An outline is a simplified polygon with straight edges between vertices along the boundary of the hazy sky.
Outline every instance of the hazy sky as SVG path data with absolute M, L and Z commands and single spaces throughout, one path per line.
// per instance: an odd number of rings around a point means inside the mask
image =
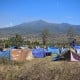
M 57 23 L 61 23 L 65 22 L 63 23 L 78 24 L 79 26 L 80 22 L 80 0 L 0 0 L 0 27 L 12 26 L 13 25 L 19 24 L 24 22 L 28 22 L 30 21 L 42 19 L 47 21 L 50 22 Z

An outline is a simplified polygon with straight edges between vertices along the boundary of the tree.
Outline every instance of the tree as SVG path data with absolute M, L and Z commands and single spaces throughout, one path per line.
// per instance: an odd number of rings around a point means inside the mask
M 68 41 L 69 43 L 75 39 L 75 31 L 73 27 L 69 27 L 71 28 L 68 28 L 67 33 Z
M 28 45 L 32 44 L 31 43 L 31 42 L 27 40 L 26 43 Z
M 37 40 L 34 42 L 33 43 L 34 46 L 38 46 L 39 44 L 39 42 Z
M 9 40 L 11 46 L 22 46 L 24 42 L 23 37 L 22 39 L 21 35 L 16 34 L 15 37 L 11 37 Z
M 44 45 L 46 45 L 48 38 L 50 34 L 48 29 L 45 29 L 41 31 L 41 36 L 43 44 Z

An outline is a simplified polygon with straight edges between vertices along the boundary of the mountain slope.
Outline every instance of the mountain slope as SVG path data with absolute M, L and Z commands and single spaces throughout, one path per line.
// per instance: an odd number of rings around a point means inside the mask
M 0 33 L 5 35 L 6 33 L 6 35 L 18 33 L 19 34 L 30 34 L 39 33 L 42 31 L 40 30 L 46 29 L 50 29 L 48 30 L 52 33 L 64 33 L 71 27 L 76 31 L 74 32 L 80 33 L 80 25 L 73 25 L 65 23 L 58 24 L 54 23 L 49 23 L 42 20 L 37 20 L 39 21 L 34 21 L 27 23 L 25 23 L 11 27 L 0 29 Z

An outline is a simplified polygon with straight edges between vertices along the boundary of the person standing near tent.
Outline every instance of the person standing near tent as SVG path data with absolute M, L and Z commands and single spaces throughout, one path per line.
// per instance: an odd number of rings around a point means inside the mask
M 74 48 L 76 44 L 76 39 L 75 39 L 70 43 L 70 47 Z

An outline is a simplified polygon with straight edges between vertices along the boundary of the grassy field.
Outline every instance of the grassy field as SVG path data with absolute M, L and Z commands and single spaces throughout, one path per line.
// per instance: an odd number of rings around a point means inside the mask
M 0 62 L 0 80 L 80 80 L 80 62 L 74 62 L 60 61 L 52 62 L 50 58 L 51 57 L 45 57 L 47 58 L 39 59 L 33 59 L 35 60 L 28 62 L 30 61 L 22 62 L 24 63 L 9 62 L 6 61 L 3 63 Z

